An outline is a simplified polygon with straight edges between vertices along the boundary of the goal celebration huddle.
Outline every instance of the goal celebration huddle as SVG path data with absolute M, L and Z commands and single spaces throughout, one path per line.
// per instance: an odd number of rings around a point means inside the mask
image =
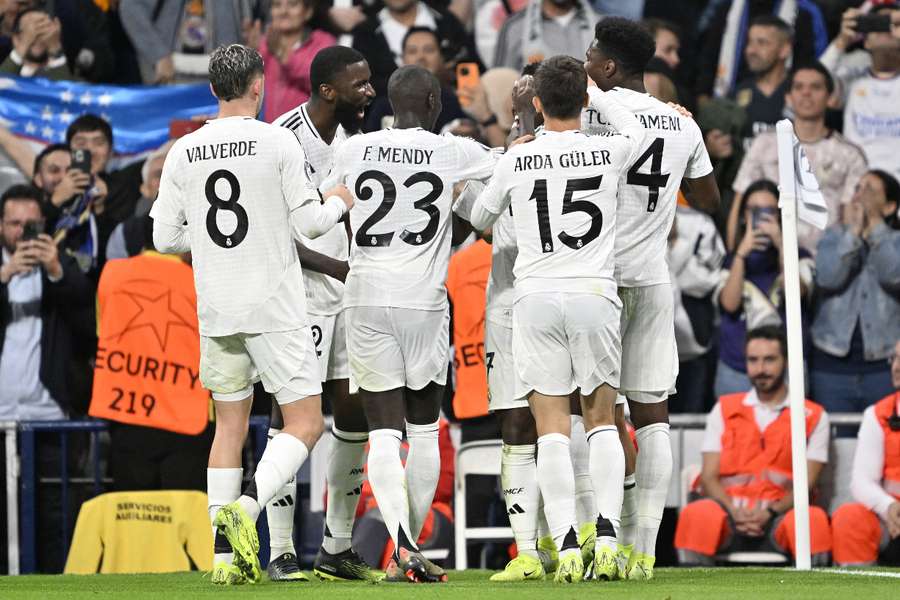
M 258 582 L 262 577 L 256 521 L 266 509 L 271 551 L 269 579 L 304 580 L 292 541 L 296 474 L 323 433 L 322 399 L 333 408 L 324 537 L 312 571 L 321 579 L 420 583 L 447 581 L 447 573 L 424 556 L 417 544 L 431 507 L 441 470 L 439 419 L 450 363 L 447 277 L 454 220 L 466 223 L 493 247 L 483 320 L 489 404 L 502 432 L 501 484 L 518 553 L 491 581 L 652 579 L 656 539 L 672 474 L 667 398 L 673 392 L 679 365 L 675 336 L 674 298 L 665 254 L 680 191 L 692 207 L 713 214 L 720 195 L 702 134 L 689 113 L 645 93 L 644 68 L 656 50 L 652 35 L 632 20 L 610 17 L 599 22 L 583 59 L 555 55 L 527 68 L 512 91 L 516 120 L 506 148 L 489 148 L 470 139 L 431 133 L 442 109 L 440 83 L 420 66 L 401 66 L 391 75 L 386 91 L 394 116 L 393 127 L 372 133 L 358 133 L 375 94 L 366 58 L 348 47 L 321 49 L 310 64 L 311 98 L 269 124 L 256 120 L 263 101 L 263 60 L 255 50 L 236 44 L 219 47 L 210 57 L 209 81 L 219 104 L 219 116 L 175 142 L 164 163 L 158 197 L 152 208 L 154 247 L 164 253 L 190 253 L 197 295 L 201 355 L 200 381 L 212 394 L 217 419 L 207 472 L 208 511 L 216 535 L 212 582 L 227 585 Z M 393 553 L 385 572 L 375 571 L 354 551 L 351 542 L 360 486 L 367 479 L 390 537 Z M 274 397 L 269 442 L 245 488 L 241 462 L 255 381 Z

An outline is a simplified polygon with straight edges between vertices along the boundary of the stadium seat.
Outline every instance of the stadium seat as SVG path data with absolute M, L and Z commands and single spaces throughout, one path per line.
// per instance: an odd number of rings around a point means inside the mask
M 147 491 L 143 492 L 118 492 L 103 494 L 84 503 L 78 517 L 64 572 L 68 574 L 157 573 L 197 570 L 208 571 L 212 569 L 212 530 L 208 514 L 206 494 L 196 491 Z
M 511 541 L 513 537 L 510 527 L 468 527 L 466 515 L 466 477 L 472 475 L 487 475 L 500 476 L 502 442 L 498 439 L 465 443 L 458 448 L 456 459 L 456 482 L 454 498 L 455 558 L 456 569 L 464 571 L 467 567 L 467 545 L 469 541 Z

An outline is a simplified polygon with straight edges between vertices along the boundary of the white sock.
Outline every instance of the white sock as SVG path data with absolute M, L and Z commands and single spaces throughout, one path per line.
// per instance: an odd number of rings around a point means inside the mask
M 635 542 L 635 551 L 655 557 L 656 539 L 665 504 L 672 472 L 672 457 L 669 424 L 655 423 L 636 430 L 638 450 L 635 476 L 637 487 L 637 512 Z
M 295 477 L 296 473 L 307 459 L 310 451 L 305 444 L 297 438 L 289 434 L 279 433 L 269 441 L 257 466 L 251 484 L 242 496 L 237 500 L 253 520 L 258 519 L 262 507 L 269 503 L 289 480 Z
M 207 468 L 207 475 L 208 514 L 211 522 L 221 507 L 237 500 L 241 492 L 243 468 Z M 232 565 L 233 551 L 224 536 L 218 533 L 215 527 L 213 527 L 214 549 L 214 562 L 224 562 Z
M 524 445 L 513 445 L 503 444 L 501 463 L 501 479 L 502 491 L 515 541 L 519 553 L 538 558 L 536 549 L 540 495 L 537 479 L 534 444 Z
M 591 475 L 593 480 L 598 514 L 597 546 L 606 546 L 615 550 L 617 541 L 616 534 L 620 528 L 620 519 L 623 497 L 623 486 L 625 466 L 625 457 L 615 424 L 594 427 L 587 435 L 590 452 Z M 612 526 L 613 531 L 605 530 L 600 519 L 607 519 Z
M 323 548 L 327 553 L 336 554 L 350 549 L 353 525 L 364 479 L 365 449 L 368 438 L 368 432 L 346 432 L 332 426 L 332 443 L 327 472 L 327 500 L 325 536 L 323 540 Z
M 413 424 L 406 421 L 406 430 L 409 447 L 405 468 L 410 516 L 409 523 L 413 541 L 417 542 L 426 518 L 431 508 L 441 471 L 439 441 L 439 421 L 429 424 Z
M 274 559 L 286 553 L 296 554 L 292 537 L 295 511 L 296 491 L 296 479 L 293 475 L 286 484 L 281 488 L 273 499 L 266 506 L 267 523 L 270 541 L 270 558 Z M 281 432 L 277 429 L 269 428 L 268 437 L 270 441 Z
M 621 518 L 621 525 L 618 531 L 619 542 L 623 545 L 633 545 L 635 534 L 637 505 L 636 496 L 637 491 L 634 472 L 625 476 L 623 490 L 623 498 Z
M 540 493 L 540 488 L 538 488 L 538 538 L 539 540 L 544 538 L 550 536 L 549 526 L 547 522 L 544 507 L 544 501 L 543 497 Z M 535 474 L 537 478 L 537 472 Z
M 571 415 L 571 427 L 570 450 L 575 480 L 575 498 L 577 522 L 579 526 L 596 521 L 597 513 L 595 498 L 594 486 L 589 465 L 589 449 L 582 415 Z
M 573 540 L 577 531 L 575 504 L 575 483 L 569 447 L 570 441 L 567 436 L 557 433 L 543 435 L 538 438 L 537 467 L 537 478 L 544 501 L 544 511 L 551 534 L 557 547 L 561 553 L 571 547 L 573 541 L 577 549 L 577 538 Z
M 406 478 L 400 455 L 402 432 L 391 429 L 380 429 L 369 432 L 370 445 L 367 464 L 369 480 L 377 503 L 389 533 L 396 549 L 400 547 L 398 543 L 401 529 L 412 549 L 418 549 L 410 533 L 409 518 L 410 509 L 406 486 Z

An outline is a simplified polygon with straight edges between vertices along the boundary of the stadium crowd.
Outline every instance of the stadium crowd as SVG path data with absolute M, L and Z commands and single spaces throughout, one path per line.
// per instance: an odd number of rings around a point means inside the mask
M 438 77 L 443 108 L 434 129 L 501 147 L 522 119 L 514 85 L 527 65 L 562 53 L 583 60 L 597 21 L 612 15 L 642 20 L 657 44 L 643 81 L 652 96 L 687 107 L 700 127 L 722 200 L 716 214 L 706 214 L 680 199 L 666 257 L 675 295 L 675 326 L 679 366 L 677 393 L 668 399 L 671 413 L 708 414 L 701 474 L 679 519 L 674 543 L 684 564 L 708 563 L 722 548 L 757 548 L 764 535 L 785 554 L 793 550 L 785 375 L 783 258 L 774 123 L 790 118 L 827 203 L 828 225 L 824 231 L 800 224 L 800 278 L 807 380 L 810 486 L 828 460 L 829 413 L 864 413 L 851 487 L 856 503 L 840 507 L 831 517 L 819 508 L 812 513 L 813 552 L 821 563 L 863 564 L 900 558 L 900 182 L 900 4 L 889 1 L 820 0 L 809 2 L 754 0 L 635 1 L 573 0 L 386 0 L 370 2 L 303 0 L 0 0 L 0 75 L 111 84 L 207 83 L 209 54 L 221 44 L 241 43 L 258 49 L 266 67 L 262 119 L 270 123 L 314 96 L 310 67 L 317 52 L 335 45 L 351 46 L 368 61 L 373 91 L 361 130 L 369 133 L 390 127 L 395 116 L 387 95 L 389 76 L 402 65 L 419 65 Z M 196 383 L 197 342 L 177 328 L 196 329 L 196 302 L 163 306 L 155 288 L 136 289 L 127 277 L 158 270 L 165 279 L 190 281 L 190 265 L 153 254 L 151 212 L 171 142 L 129 163 L 113 155 L 114 123 L 89 112 L 71 120 L 63 142 L 39 146 L 0 123 L 0 231 L 3 245 L 0 284 L 0 421 L 44 421 L 99 416 L 110 420 L 108 471 L 112 490 L 206 489 L 206 461 L 212 439 L 208 396 Z M 447 289 L 453 313 L 452 362 L 442 414 L 465 441 L 500 438 L 500 425 L 487 409 L 484 294 L 491 262 L 490 246 L 462 222 L 456 223 Z M 158 337 L 165 354 L 139 364 L 140 344 L 112 349 L 111 332 L 134 326 L 136 314 L 113 299 L 129 293 L 148 321 L 144 333 Z M 41 570 L 62 571 L 57 519 L 46 517 L 38 525 Z M 779 471 L 763 488 L 735 480 L 754 462 L 758 446 L 787 452 L 754 469 Z M 57 476 L 63 450 L 55 436 L 45 435 L 36 450 L 39 476 Z M 494 480 L 473 487 L 469 520 L 484 520 L 499 498 Z M 445 480 L 422 537 L 448 533 L 438 522 L 452 520 L 451 494 Z M 157 392 L 117 409 L 129 376 L 146 378 L 151 369 Z M 58 490 L 49 489 L 39 497 L 45 515 L 59 513 Z M 391 555 L 384 540 L 365 557 L 380 567 Z M 253 413 L 269 415 L 271 399 L 257 386 Z M 78 471 L 87 450 L 76 438 L 67 458 Z M 143 422 L 120 417 L 136 405 L 149 419 Z M 156 403 L 174 407 L 174 413 L 150 418 Z M 441 430 L 443 458 L 452 451 L 445 423 Z

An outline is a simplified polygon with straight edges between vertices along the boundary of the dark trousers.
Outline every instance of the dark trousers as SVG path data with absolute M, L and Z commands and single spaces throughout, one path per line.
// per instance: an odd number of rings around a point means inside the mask
M 193 436 L 152 428 L 114 423 L 110 423 L 110 449 L 109 468 L 114 491 L 160 490 L 165 489 L 206 491 L 206 474 L 209 452 L 215 427 L 211 422 L 204 431 L 197 435 Z

